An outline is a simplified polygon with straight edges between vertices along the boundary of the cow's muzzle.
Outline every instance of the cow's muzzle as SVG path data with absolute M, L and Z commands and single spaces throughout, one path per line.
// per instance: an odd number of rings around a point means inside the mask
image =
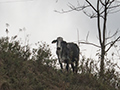
M 60 50 L 62 48 L 58 47 L 57 46 L 57 50 Z

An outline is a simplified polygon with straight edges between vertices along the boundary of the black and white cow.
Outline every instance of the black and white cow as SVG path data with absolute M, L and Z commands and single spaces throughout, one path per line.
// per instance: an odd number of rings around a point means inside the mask
M 68 72 L 69 66 L 70 63 L 73 70 L 73 72 L 76 72 L 77 74 L 78 68 L 79 54 L 79 46 L 78 48 L 77 44 L 73 43 L 68 43 L 65 41 L 64 41 L 62 37 L 58 37 L 57 39 L 52 41 L 52 43 L 57 43 L 57 47 L 56 54 L 57 54 L 61 69 L 63 69 L 63 67 L 62 63 L 66 63 L 66 68 Z

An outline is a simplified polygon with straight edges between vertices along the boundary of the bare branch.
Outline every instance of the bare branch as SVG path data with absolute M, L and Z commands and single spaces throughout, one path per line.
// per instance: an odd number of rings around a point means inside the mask
M 110 42 L 105 45 L 105 47 L 113 43 L 113 41 Z
M 53 10 L 56 12 L 61 14 L 71 12 L 75 10 L 69 10 L 65 11 L 62 9 L 61 11 Z
M 100 0 L 101 3 L 104 7 L 104 2 L 103 4 L 102 0 Z
M 116 13 L 120 11 L 120 8 L 119 10 L 115 10 L 115 9 L 120 7 L 120 4 L 118 4 L 113 6 L 109 7 L 111 6 L 108 7 L 109 13 L 110 14 Z
M 96 13 L 97 11 L 93 5 L 87 0 L 86 1 L 92 8 Z
M 100 46 L 93 43 L 87 42 L 82 42 L 82 41 L 78 43 L 83 44 L 87 44 L 100 48 Z
M 70 6 L 70 10 L 63 10 L 63 9 L 60 11 L 54 10 L 55 12 L 63 14 L 64 13 L 66 13 L 74 11 L 81 11 L 88 7 L 89 7 L 89 5 L 79 6 L 77 7 L 73 6 L 70 2 L 68 6 L 69 8 Z
M 76 7 L 70 3 L 68 3 L 69 5 L 67 6 L 71 8 L 71 10 L 73 10 L 80 11 L 86 9 L 84 8 L 91 7 L 89 5 L 85 5 Z
M 103 45 L 105 45 L 105 42 L 106 42 L 106 22 L 107 22 L 107 1 L 105 0 L 105 6 L 104 6 L 104 22 L 103 22 Z M 104 46 L 103 47 L 104 47 Z
M 105 46 L 105 47 L 112 44 L 114 41 L 110 41 L 112 42 L 108 42 Z M 120 40 L 116 40 L 119 41 L 120 41 Z
M 87 16 L 91 18 L 97 18 L 97 17 L 96 13 L 92 13 L 92 14 L 89 13 L 84 10 L 83 9 L 83 13 Z
M 72 10 L 75 9 L 75 5 L 74 7 L 71 3 L 67 3 L 69 4 L 68 7 L 70 7 Z
M 110 0 L 110 4 L 111 4 L 116 0 L 112 0 L 111 2 Z
M 120 35 L 117 39 L 112 42 L 111 43 L 110 47 L 104 52 L 108 52 L 111 48 L 120 38 Z
M 89 30 L 86 37 L 86 43 L 88 40 L 89 34 Z
M 120 7 L 120 4 L 116 5 L 113 6 L 107 8 L 110 9 L 111 9 Z
M 112 35 L 107 37 L 106 40 L 111 38 L 117 35 L 118 34 L 118 30 L 116 30 L 116 32 Z
M 120 12 L 120 9 L 115 11 L 110 11 L 109 14 L 113 14 L 119 12 Z
M 100 18 L 99 5 L 99 0 L 97 2 L 97 24 L 98 28 L 99 40 L 101 46 L 102 46 L 102 42 L 101 33 L 100 22 Z

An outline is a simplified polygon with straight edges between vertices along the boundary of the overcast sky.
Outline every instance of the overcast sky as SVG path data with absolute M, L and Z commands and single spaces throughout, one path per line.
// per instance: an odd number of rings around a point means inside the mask
M 6 28 L 6 24 L 7 22 L 10 26 L 8 27 L 9 31 L 9 32 L 8 36 L 17 35 L 20 29 L 24 29 L 26 31 L 24 32 L 19 33 L 19 36 L 23 38 L 24 41 L 25 36 L 23 35 L 28 34 L 29 34 L 29 37 L 30 43 L 34 44 L 35 43 L 39 41 L 44 41 L 49 44 L 53 51 L 55 51 L 55 45 L 52 45 L 51 42 L 52 40 L 57 38 L 59 36 L 63 37 L 64 39 L 65 40 L 69 42 L 73 42 L 77 43 L 78 38 L 77 37 L 77 30 L 79 30 L 79 40 L 85 40 L 88 32 L 89 32 L 89 39 L 87 39 L 91 42 L 98 43 L 96 25 L 96 20 L 94 19 L 90 19 L 85 15 L 81 12 L 79 12 L 75 11 L 63 14 L 57 13 L 53 11 L 56 10 L 61 11 L 62 9 L 67 10 L 69 9 L 68 4 L 68 2 L 72 3 L 73 5 L 77 5 L 77 0 L 58 0 L 58 2 L 56 3 L 57 0 L 0 0 L 0 37 L 2 36 L 6 36 L 5 30 Z M 112 32 L 120 28 L 120 13 L 116 13 L 116 14 L 109 16 L 109 27 Z M 86 54 L 87 52 L 86 57 L 91 57 L 92 55 L 96 56 L 95 55 L 96 50 L 95 47 L 91 47 L 87 45 L 83 46 L 82 44 L 80 47 L 81 51 L 82 49 Z M 83 50 L 86 49 L 86 51 Z

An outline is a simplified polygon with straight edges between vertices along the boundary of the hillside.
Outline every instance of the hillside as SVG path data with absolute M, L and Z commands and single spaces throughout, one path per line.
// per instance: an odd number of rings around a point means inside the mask
M 1 90 L 115 90 L 114 87 L 112 87 L 106 83 L 101 82 L 100 80 L 93 76 L 89 74 L 75 74 L 68 72 L 70 73 L 65 72 L 61 72 L 61 70 L 56 70 L 51 67 L 50 67 L 43 65 L 42 65 L 35 61 L 25 61 L 24 63 L 20 64 L 20 66 L 13 67 L 9 68 L 9 72 L 5 71 L 5 73 L 1 73 L 0 78 L 1 79 L 0 82 Z
M 12 40 L 10 43 L 9 38 L 1 38 L 0 41 L 0 90 L 120 90 L 119 84 L 120 86 L 119 76 L 116 75 L 114 69 L 107 71 L 106 72 L 104 79 L 103 78 L 99 78 L 99 74 L 97 73 L 91 73 L 88 68 L 90 67 L 86 67 L 81 63 L 80 68 L 79 66 L 81 72 L 81 68 L 83 72 L 77 74 L 70 72 L 62 71 L 55 68 L 55 66 L 56 60 L 51 57 L 51 53 L 50 50 L 46 44 L 39 44 L 39 45 L 38 49 L 33 49 L 33 51 L 31 53 L 29 46 L 20 46 L 22 45 L 18 42 L 20 41 Z M 30 58 L 30 57 L 32 53 L 32 58 Z

